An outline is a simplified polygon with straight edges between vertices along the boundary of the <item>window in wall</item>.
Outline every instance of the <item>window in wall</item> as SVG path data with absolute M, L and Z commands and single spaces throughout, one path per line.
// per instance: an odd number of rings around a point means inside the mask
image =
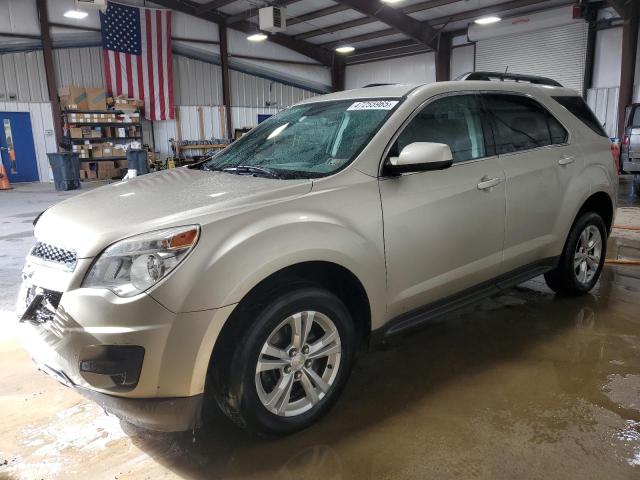
M 487 94 L 483 96 L 486 103 L 486 111 L 494 126 L 494 135 L 497 154 L 509 153 L 557 144 L 565 143 L 568 138 L 568 133 L 560 123 L 545 109 L 535 101 L 524 96 L 499 94 Z
M 404 129 L 396 141 L 390 152 L 391 156 L 397 156 L 402 149 L 413 142 L 430 142 L 447 144 L 452 151 L 454 163 L 480 158 L 487 156 L 484 135 L 484 129 L 482 124 L 479 103 L 477 95 L 453 95 L 435 101 L 426 106 Z

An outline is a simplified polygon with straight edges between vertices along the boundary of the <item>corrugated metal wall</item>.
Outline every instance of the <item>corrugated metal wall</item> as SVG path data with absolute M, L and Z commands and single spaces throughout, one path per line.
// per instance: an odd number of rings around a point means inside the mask
M 231 103 L 232 107 L 261 107 L 259 108 L 271 107 L 282 108 L 293 104 L 316 95 L 313 92 L 252 75 L 237 71 L 230 71 L 231 95 Z
M 365 85 L 373 83 L 414 83 L 419 84 L 424 83 L 435 82 L 435 54 L 431 52 L 421 54 L 398 58 L 354 65 L 347 65 L 346 72 L 345 84 L 347 89 L 359 88 Z
M 105 86 L 103 60 L 101 47 L 87 47 L 83 48 L 72 48 L 54 49 L 53 53 L 54 61 L 54 68 L 56 75 L 56 82 L 58 86 L 68 86 L 72 85 L 91 88 L 99 88 Z
M 222 79 L 221 67 L 217 65 L 174 54 L 173 59 L 175 105 L 220 105 L 223 103 L 222 96 Z
M 33 51 L 29 52 L 18 52 L 14 53 L 0 54 L 0 102 L 12 101 L 25 102 L 43 102 L 49 100 L 44 69 L 43 55 L 41 51 Z
M 55 138 L 51 106 L 49 102 L 43 103 L 9 102 L 0 102 L 0 111 L 19 112 L 29 112 L 32 125 L 34 144 L 37 160 L 38 172 L 40 181 L 45 182 L 52 181 L 53 177 L 49 165 L 48 159 L 46 155 L 49 152 L 55 152 L 57 149 Z

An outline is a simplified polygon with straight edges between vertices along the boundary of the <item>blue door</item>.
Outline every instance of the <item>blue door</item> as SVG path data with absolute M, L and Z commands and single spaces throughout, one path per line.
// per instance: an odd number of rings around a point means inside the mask
M 0 156 L 10 182 L 31 182 L 38 181 L 39 177 L 37 167 L 37 161 L 34 147 L 32 127 L 29 113 L 18 113 L 0 112 Z

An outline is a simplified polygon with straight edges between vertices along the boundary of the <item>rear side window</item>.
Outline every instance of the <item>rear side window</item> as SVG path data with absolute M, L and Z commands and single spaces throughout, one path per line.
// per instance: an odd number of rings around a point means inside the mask
M 496 149 L 496 153 L 501 154 L 527 150 L 557 144 L 567 143 L 568 134 L 564 127 L 543 107 L 535 101 L 527 97 L 517 95 L 499 94 L 487 94 L 483 96 L 486 106 L 486 113 L 494 127 L 494 137 Z
M 608 137 L 600 122 L 592 111 L 582 98 L 578 96 L 554 96 L 552 98 L 562 105 L 594 132 L 603 137 Z

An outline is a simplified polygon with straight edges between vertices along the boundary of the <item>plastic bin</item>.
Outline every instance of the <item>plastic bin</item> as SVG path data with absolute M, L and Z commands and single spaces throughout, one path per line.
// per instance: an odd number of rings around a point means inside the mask
M 147 158 L 147 154 L 146 150 L 134 149 L 127 149 L 127 155 L 128 169 L 135 169 L 138 176 L 140 175 L 149 173 L 148 163 Z
M 62 153 L 48 153 L 49 162 L 53 172 L 55 189 L 58 191 L 64 191 L 80 189 L 80 159 L 77 153 L 64 152 Z

